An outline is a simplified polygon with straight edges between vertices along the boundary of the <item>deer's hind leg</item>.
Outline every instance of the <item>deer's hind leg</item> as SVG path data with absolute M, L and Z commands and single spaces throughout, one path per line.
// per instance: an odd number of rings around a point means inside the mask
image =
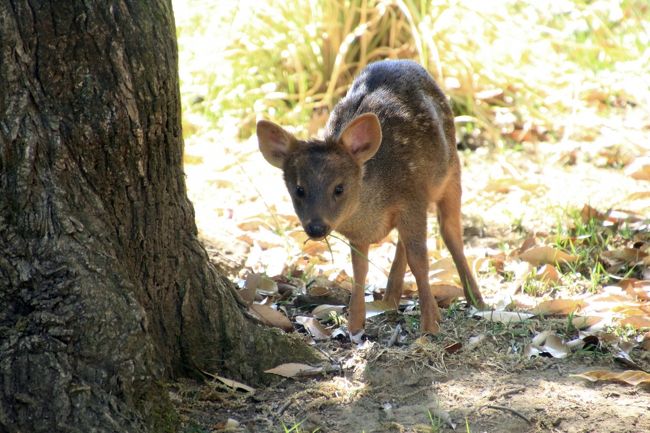
M 396 307 L 396 309 L 399 305 L 403 289 L 404 274 L 405 274 L 407 264 L 406 251 L 401 238 L 397 241 L 395 256 L 393 261 L 391 267 L 387 283 L 386 291 L 384 295 L 383 300 Z
M 451 254 L 461 280 L 466 300 L 477 308 L 482 309 L 486 308 L 481 293 L 464 254 L 461 219 L 461 190 L 459 174 L 457 174 L 456 178 L 452 178 L 448 184 L 442 196 L 437 202 L 437 215 L 442 237 L 447 247 Z

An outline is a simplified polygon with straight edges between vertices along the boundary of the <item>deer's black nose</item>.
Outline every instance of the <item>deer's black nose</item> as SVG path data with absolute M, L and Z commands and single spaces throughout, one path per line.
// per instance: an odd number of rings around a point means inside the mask
M 319 220 L 314 220 L 305 227 L 305 231 L 310 238 L 319 239 L 325 237 L 329 232 L 330 228 L 323 222 Z

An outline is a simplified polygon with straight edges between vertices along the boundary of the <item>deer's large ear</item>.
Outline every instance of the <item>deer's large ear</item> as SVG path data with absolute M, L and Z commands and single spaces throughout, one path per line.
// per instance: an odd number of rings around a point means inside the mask
M 265 159 L 272 165 L 279 168 L 283 168 L 283 163 L 288 153 L 291 146 L 295 141 L 294 136 L 275 123 L 264 120 L 258 121 L 256 130 L 258 139 L 259 148 Z
M 340 135 L 340 141 L 349 151 L 359 164 L 362 164 L 371 158 L 378 150 L 382 140 L 381 126 L 378 117 L 372 113 L 365 113 L 357 117 L 347 124 Z

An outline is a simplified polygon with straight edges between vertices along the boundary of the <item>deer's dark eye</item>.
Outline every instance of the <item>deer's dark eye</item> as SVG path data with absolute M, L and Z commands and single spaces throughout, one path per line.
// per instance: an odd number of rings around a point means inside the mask
M 340 184 L 336 186 L 334 190 L 334 195 L 336 196 L 340 196 L 342 195 L 344 191 L 344 187 L 343 184 Z
M 301 186 L 296 186 L 295 191 L 295 195 L 300 198 L 303 198 L 305 195 L 305 191 L 303 187 Z

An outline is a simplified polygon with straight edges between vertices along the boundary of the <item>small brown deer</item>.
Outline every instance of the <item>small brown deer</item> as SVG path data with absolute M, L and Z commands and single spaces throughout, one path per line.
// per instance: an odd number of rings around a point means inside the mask
M 451 254 L 463 285 L 465 298 L 476 307 L 484 308 L 483 299 L 464 254 L 460 211 L 461 201 L 460 166 L 455 146 L 455 130 L 452 112 L 446 98 L 427 71 L 411 60 L 386 60 L 370 64 L 360 73 L 345 96 L 334 108 L 326 126 L 324 140 L 302 141 L 272 122 L 262 120 L 256 125 L 260 151 L 269 163 L 281 169 L 296 212 L 308 236 L 316 240 L 323 239 L 334 229 L 350 240 L 354 282 L 354 289 L 350 300 L 348 328 L 351 336 L 360 336 L 365 322 L 364 286 L 367 274 L 369 244 L 379 242 L 395 227 L 399 233 L 396 253 L 389 274 L 384 300 L 398 307 L 402 292 L 404 273 L 408 264 L 416 280 L 421 310 L 421 333 L 438 333 L 441 316 L 436 300 L 431 294 L 428 275 L 429 265 L 427 251 L 427 209 L 430 203 L 436 203 L 441 234 Z

